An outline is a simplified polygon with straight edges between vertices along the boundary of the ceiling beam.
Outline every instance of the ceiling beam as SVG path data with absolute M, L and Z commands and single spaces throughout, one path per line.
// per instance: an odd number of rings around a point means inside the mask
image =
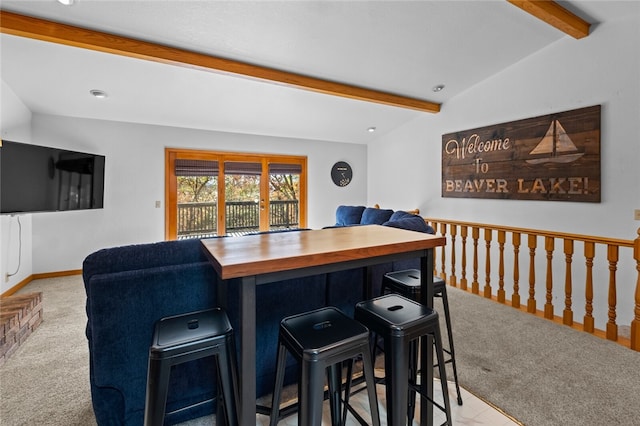
M 335 96 L 425 112 L 436 113 L 440 111 L 440 104 L 418 99 L 331 81 L 205 54 L 87 29 L 0 10 L 0 32 L 8 34 L 113 54 L 178 66 L 244 77 Z
M 552 26 L 577 39 L 583 38 L 589 35 L 590 24 L 552 0 L 506 0 L 510 3 L 520 8 L 526 12 L 538 18 Z

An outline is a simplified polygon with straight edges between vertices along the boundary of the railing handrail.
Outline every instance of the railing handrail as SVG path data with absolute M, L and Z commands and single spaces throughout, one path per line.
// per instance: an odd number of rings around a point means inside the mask
M 496 225 L 482 223 L 459 221 L 455 220 L 424 217 L 425 221 L 432 223 L 441 223 L 454 224 L 462 226 L 467 226 L 471 228 L 476 227 L 486 229 L 497 230 L 509 232 L 517 232 L 521 234 L 534 234 L 539 236 L 563 239 L 570 239 L 579 241 L 590 242 L 601 244 L 611 244 L 623 247 L 634 247 L 634 240 L 620 239 L 608 237 L 593 236 L 587 235 L 535 229 Z M 640 236 L 640 228 L 638 232 Z

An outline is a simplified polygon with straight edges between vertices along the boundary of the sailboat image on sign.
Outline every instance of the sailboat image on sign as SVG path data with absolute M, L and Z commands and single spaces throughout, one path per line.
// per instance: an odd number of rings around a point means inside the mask
M 538 164 L 550 162 L 559 163 L 569 163 L 575 161 L 584 155 L 584 152 L 578 152 L 577 148 L 559 121 L 555 118 L 551 123 L 545 135 L 534 149 L 529 154 L 539 156 L 525 161 L 530 164 Z

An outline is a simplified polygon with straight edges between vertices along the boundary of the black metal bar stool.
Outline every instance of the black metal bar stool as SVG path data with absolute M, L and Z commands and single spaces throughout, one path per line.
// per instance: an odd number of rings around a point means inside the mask
M 345 399 L 345 412 L 341 408 L 341 370 L 343 361 L 350 361 L 359 356 L 363 358 L 363 370 L 367 387 L 371 414 L 371 424 L 379 426 L 380 424 L 372 362 L 369 346 L 369 330 L 334 307 L 327 307 L 284 318 L 280 324 L 275 386 L 273 391 L 270 425 L 275 426 L 279 419 L 280 403 L 285 371 L 287 351 L 291 353 L 299 363 L 298 398 L 298 425 L 319 426 L 322 420 L 322 407 L 324 399 L 324 375 L 326 370 L 328 378 L 332 425 L 343 424 L 349 399 Z M 347 388 L 350 384 L 350 377 L 347 377 Z
M 382 294 L 390 292 L 399 294 L 419 303 L 421 295 L 420 288 L 421 271 L 416 269 L 410 269 L 401 271 L 391 272 L 384 275 L 381 290 Z M 449 356 L 444 363 L 451 363 L 452 367 L 457 394 L 457 401 L 458 405 L 463 405 L 458 379 L 454 347 L 450 314 L 446 287 L 446 283 L 442 278 L 434 276 L 434 296 L 442 298 L 449 348 L 443 348 L 443 351 Z
M 412 366 L 411 356 L 421 337 L 429 335 L 433 336 L 439 369 L 440 379 L 444 402 L 443 406 L 428 398 L 433 404 L 444 412 L 447 420 L 444 424 L 452 425 L 441 337 L 437 312 L 425 306 L 397 294 L 389 294 L 358 303 L 355 308 L 355 318 L 375 333 L 383 337 L 385 358 L 385 380 L 388 424 L 395 426 L 406 425 L 408 419 L 413 417 L 413 405 L 409 405 L 409 396 L 412 395 L 415 401 L 415 392 L 419 392 L 416 376 L 411 370 Z M 427 398 L 426 394 L 421 396 Z
M 186 314 L 163 318 L 156 323 L 152 343 L 149 352 L 149 356 L 144 423 L 147 426 L 155 426 L 164 424 L 165 408 L 168 391 L 171 366 L 214 355 L 217 359 L 218 381 L 218 409 L 222 408 L 226 416 L 227 425 L 238 425 L 238 394 L 236 352 L 233 331 L 226 313 L 220 307 Z

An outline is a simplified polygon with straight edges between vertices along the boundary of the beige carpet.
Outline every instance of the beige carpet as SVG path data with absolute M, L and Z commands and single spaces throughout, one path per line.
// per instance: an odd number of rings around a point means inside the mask
M 493 403 L 528 426 L 555 426 L 618 425 L 631 426 L 640 424 L 640 354 L 620 345 L 520 311 L 454 288 L 448 289 L 453 325 L 460 384 L 470 391 Z
M 96 424 L 91 403 L 88 374 L 88 347 L 84 332 L 86 317 L 84 309 L 85 297 L 81 276 L 75 276 L 33 281 L 19 292 L 43 292 L 43 322 L 35 331 L 0 368 L 0 425 L 5 426 L 61 425 L 70 426 L 90 426 Z
M 449 289 L 460 380 L 462 386 L 499 407 L 528 426 L 640 425 L 640 354 L 610 342 L 546 321 L 456 289 Z M 20 292 L 42 291 L 44 295 L 44 321 L 40 326 L 0 369 L 0 426 L 39 425 L 90 426 L 96 424 L 91 405 L 88 376 L 88 351 L 84 331 L 86 316 L 84 311 L 85 297 L 81 276 L 74 276 L 33 281 Z

